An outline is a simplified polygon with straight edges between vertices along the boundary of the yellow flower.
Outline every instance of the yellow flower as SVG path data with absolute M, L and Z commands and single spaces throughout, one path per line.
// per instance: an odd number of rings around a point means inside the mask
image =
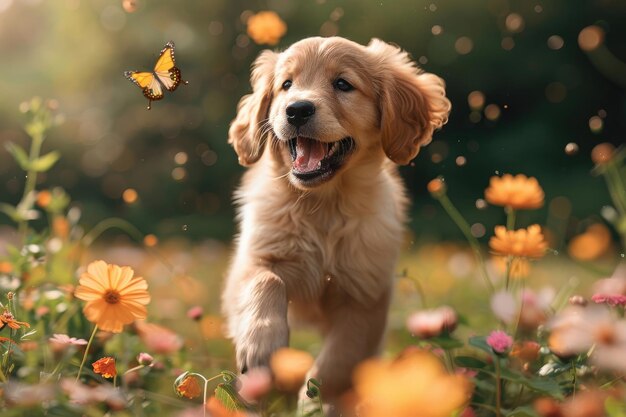
M 117 371 L 115 365 L 115 359 L 111 357 L 105 357 L 98 360 L 92 364 L 93 369 L 96 374 L 100 374 L 105 378 L 111 378 L 117 376 Z
M 284 21 L 273 11 L 262 11 L 248 18 L 247 23 L 247 33 L 252 38 L 255 43 L 260 44 L 276 45 L 287 31 L 287 27 Z
M 501 177 L 493 176 L 490 180 L 490 185 L 485 191 L 485 197 L 488 202 L 494 205 L 509 207 L 516 209 L 533 209 L 541 207 L 544 201 L 544 192 L 535 177 L 527 177 L 522 174 L 516 175 L 515 177 L 509 174 L 505 174 Z
M 539 225 L 532 225 L 525 229 L 519 229 L 514 231 L 508 230 L 503 226 L 495 226 L 495 235 L 490 239 L 489 246 L 496 254 L 510 256 L 534 258 L 539 258 L 544 256 L 547 246 L 547 242 L 545 241 Z
M 402 355 L 394 361 L 387 361 L 376 359 L 363 362 L 356 370 L 354 375 L 355 391 L 363 401 L 361 408 L 363 417 L 379 417 L 383 416 L 404 417 L 449 417 L 454 411 L 459 410 L 469 401 L 472 390 L 471 384 L 463 375 L 451 375 L 447 373 L 443 365 L 433 354 L 418 349 L 414 349 Z
M 199 382 L 197 377 L 189 375 L 185 377 L 180 384 L 176 386 L 176 392 L 181 396 L 186 398 L 191 399 L 198 397 L 202 394 L 202 389 Z
M 116 265 L 110 265 L 102 261 L 95 261 L 88 265 L 87 271 L 81 275 L 80 284 L 76 289 L 75 296 L 87 302 L 83 311 L 88 320 L 95 323 L 102 330 L 117 333 L 123 331 L 123 325 L 131 323 L 138 319 L 145 319 L 147 315 L 146 305 L 150 302 L 150 296 L 147 290 L 147 283 L 142 277 L 133 277 L 134 271 L 129 267 L 120 267 Z

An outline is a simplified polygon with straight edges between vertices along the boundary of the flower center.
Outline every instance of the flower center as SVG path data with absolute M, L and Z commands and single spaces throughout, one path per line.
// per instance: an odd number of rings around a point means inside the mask
M 103 297 L 106 302 L 110 304 L 115 304 L 119 302 L 120 298 L 120 293 L 115 290 L 107 290 Z

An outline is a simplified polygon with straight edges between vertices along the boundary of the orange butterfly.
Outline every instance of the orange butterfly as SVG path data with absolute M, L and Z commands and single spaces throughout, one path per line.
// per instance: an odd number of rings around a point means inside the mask
M 168 91 L 174 91 L 181 83 L 188 84 L 187 81 L 182 80 L 180 69 L 175 66 L 175 62 L 174 51 L 175 47 L 173 42 L 169 41 L 162 50 L 152 72 L 125 71 L 124 75 L 143 90 L 143 94 L 149 101 L 147 109 L 151 110 L 151 102 L 161 100 L 164 96 L 164 88 Z

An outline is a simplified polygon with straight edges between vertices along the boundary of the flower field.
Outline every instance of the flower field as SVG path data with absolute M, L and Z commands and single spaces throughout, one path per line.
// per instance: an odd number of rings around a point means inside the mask
M 194 249 L 189 242 L 161 242 L 153 235 L 145 236 L 122 219 L 107 219 L 89 231 L 83 229 L 67 195 L 61 188 L 35 190 L 35 177 L 53 168 L 56 153 L 38 155 L 44 138 L 55 125 L 54 106 L 37 98 L 23 106 L 28 121 L 24 128 L 32 138 L 29 153 L 11 144 L 7 148 L 27 175 L 23 200 L 15 208 L 4 204 L 1 209 L 15 222 L 15 234 L 0 263 L 3 289 L 0 322 L 2 412 L 5 416 L 38 415 L 291 415 L 304 412 L 295 395 L 301 385 L 307 383 L 309 400 L 307 415 L 326 415 L 319 388 L 323 381 L 303 380 L 318 345 L 315 335 L 305 331 L 294 334 L 293 347 L 275 352 L 270 370 L 256 369 L 244 375 L 235 374 L 230 343 L 222 337 L 219 313 L 219 282 L 226 263 L 228 248 L 210 241 Z M 624 241 L 624 151 L 603 143 L 593 149 L 594 174 L 604 176 L 613 197 L 614 216 L 588 226 L 587 231 L 570 240 L 567 255 L 551 249 L 550 229 L 538 224 L 518 224 L 519 213 L 543 206 L 546 196 L 537 178 L 507 174 L 491 178 L 484 194 L 484 205 L 505 212 L 506 224 L 496 226 L 486 248 L 479 244 L 472 229 L 453 203 L 453 193 L 443 178 L 435 178 L 426 187 L 467 238 L 466 244 L 409 243 L 397 279 L 397 290 L 383 357 L 365 362 L 354 373 L 354 390 L 344 397 L 344 415 L 377 416 L 606 416 L 626 416 L 623 375 L 626 370 L 626 269 L 618 241 L 606 245 L 607 224 Z M 98 237 L 108 228 L 118 228 L 135 240 L 111 245 L 98 243 Z M 40 230 L 32 229 L 29 222 L 39 215 L 48 218 L 48 225 Z

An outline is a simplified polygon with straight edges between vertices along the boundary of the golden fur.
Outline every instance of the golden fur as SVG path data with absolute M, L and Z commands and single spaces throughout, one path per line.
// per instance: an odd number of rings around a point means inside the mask
M 228 321 L 228 335 L 234 340 L 238 365 L 242 370 L 268 365 L 271 354 L 277 349 L 289 345 L 288 319 L 302 319 L 317 325 L 324 335 L 324 344 L 310 373 L 321 381 L 324 398 L 332 398 L 349 388 L 352 370 L 357 363 L 378 353 L 385 327 L 395 266 L 403 239 L 408 201 L 395 164 L 409 164 L 421 147 L 431 141 L 432 133 L 446 122 L 450 107 L 441 78 L 418 69 L 405 51 L 376 39 L 364 46 L 342 38 L 306 38 L 281 53 L 264 50 L 254 63 L 251 78 L 253 93 L 242 98 L 229 132 L 229 140 L 238 154 L 240 163 L 249 167 L 235 196 L 239 211 L 240 233 L 223 294 L 223 309 Z M 330 178 L 313 184 L 303 183 L 294 174 L 295 158 L 291 156 L 286 142 L 296 136 L 310 137 L 326 144 L 348 137 L 353 138 L 355 148 Z M 315 104 L 315 114 L 302 126 L 294 129 L 285 114 L 287 106 L 303 99 Z M 334 83 L 340 78 L 346 80 L 355 88 L 350 91 L 339 91 Z M 288 89 L 282 84 L 287 80 L 293 81 Z

